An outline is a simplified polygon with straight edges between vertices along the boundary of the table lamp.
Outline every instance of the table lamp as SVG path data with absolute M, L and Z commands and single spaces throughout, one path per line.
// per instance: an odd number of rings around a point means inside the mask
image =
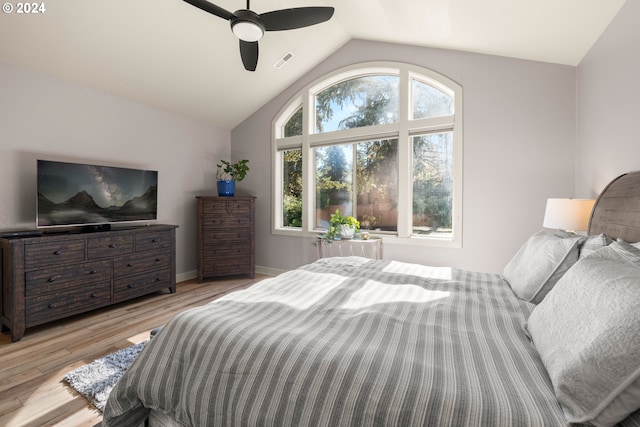
M 595 200 L 591 199 L 573 199 L 551 198 L 547 200 L 543 226 L 547 228 L 558 229 L 569 231 L 587 231 L 591 213 Z

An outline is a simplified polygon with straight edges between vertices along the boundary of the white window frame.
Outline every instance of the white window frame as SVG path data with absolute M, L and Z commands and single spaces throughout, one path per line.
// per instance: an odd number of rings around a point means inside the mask
M 288 101 L 284 108 L 279 111 L 272 123 L 272 234 L 294 236 L 309 237 L 317 235 L 321 230 L 313 230 L 315 198 L 314 183 L 314 168 L 307 166 L 312 164 L 312 148 L 325 145 L 391 138 L 398 138 L 398 214 L 397 235 L 379 234 L 385 241 L 401 244 L 411 244 L 462 248 L 463 148 L 463 91 L 461 86 L 444 76 L 431 70 L 409 64 L 393 62 L 370 62 L 350 66 L 337 70 L 318 79 L 306 87 Z M 413 235 L 412 230 L 412 169 L 413 161 L 410 146 L 411 137 L 440 131 L 452 131 L 454 148 L 452 225 L 453 231 L 451 238 L 442 238 L 429 235 Z M 321 133 L 316 134 L 314 100 L 315 94 L 330 86 L 342 81 L 372 74 L 398 75 L 400 79 L 400 102 L 399 121 L 395 123 Z M 282 163 L 279 151 L 293 148 L 302 148 L 303 176 L 303 188 L 302 227 L 283 227 Z M 448 116 L 410 120 L 411 98 L 411 79 L 423 81 L 454 97 L 454 114 Z M 285 138 L 282 133 L 285 125 L 301 104 L 303 109 L 302 135 Z

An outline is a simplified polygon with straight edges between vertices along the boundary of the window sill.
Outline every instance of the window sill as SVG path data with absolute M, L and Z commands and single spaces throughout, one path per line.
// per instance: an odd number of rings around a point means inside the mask
M 420 236 L 402 237 L 381 233 L 370 232 L 371 238 L 381 238 L 384 244 L 404 246 L 427 247 L 456 248 L 462 248 L 461 242 L 455 240 L 447 237 L 434 237 Z M 306 232 L 301 229 L 288 228 L 290 229 L 276 229 L 272 230 L 272 235 L 288 236 L 292 237 L 311 238 L 315 238 L 322 232 Z

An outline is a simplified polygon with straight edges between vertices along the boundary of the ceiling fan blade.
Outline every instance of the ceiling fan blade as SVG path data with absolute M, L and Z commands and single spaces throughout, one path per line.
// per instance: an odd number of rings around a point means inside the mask
M 242 60 L 244 66 L 247 71 L 255 71 L 257 66 L 258 58 L 258 42 L 247 42 L 240 39 L 240 52 Z
M 186 2 L 202 10 L 210 13 L 224 19 L 229 20 L 235 16 L 234 14 L 224 9 L 205 0 L 183 0 Z
M 267 31 L 275 31 L 295 29 L 314 25 L 329 20 L 334 14 L 334 7 L 302 7 L 300 8 L 294 8 L 278 10 L 261 14 L 259 16 Z

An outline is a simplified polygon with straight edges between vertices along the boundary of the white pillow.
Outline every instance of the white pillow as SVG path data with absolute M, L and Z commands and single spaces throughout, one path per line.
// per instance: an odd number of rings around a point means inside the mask
M 550 234 L 543 230 L 530 237 L 509 262 L 503 272 L 504 278 L 508 281 L 516 295 L 521 299 L 535 304 L 539 303 L 568 269 L 578 260 L 580 243 L 586 238 L 570 233 L 562 233 Z
M 579 261 L 563 276 L 540 304 L 534 308 L 528 320 L 526 328 L 549 374 L 557 397 L 564 410 L 567 421 L 574 423 L 585 423 L 600 426 L 612 426 L 640 408 L 640 251 L 623 242 L 614 242 Z

